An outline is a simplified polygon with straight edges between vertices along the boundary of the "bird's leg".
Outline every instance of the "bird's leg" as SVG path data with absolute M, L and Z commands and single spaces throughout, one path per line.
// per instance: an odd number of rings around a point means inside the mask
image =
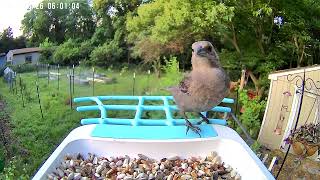
M 191 123 L 188 119 L 185 113 L 183 113 L 186 123 L 187 128 L 186 132 L 186 136 L 189 130 L 190 129 L 196 133 L 201 137 L 200 132 L 201 131 L 200 128 L 193 125 Z
M 208 125 L 210 123 L 208 118 L 201 113 L 198 114 L 201 116 L 202 120 L 197 123 L 199 126 L 202 122 L 206 122 Z

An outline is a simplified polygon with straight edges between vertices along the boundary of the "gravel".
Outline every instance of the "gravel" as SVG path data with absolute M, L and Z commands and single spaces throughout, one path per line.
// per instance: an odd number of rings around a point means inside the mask
M 160 161 L 157 161 L 144 155 L 140 154 L 135 158 L 127 156 L 111 157 L 99 157 L 89 153 L 86 160 L 82 154 L 70 155 L 66 155 L 60 165 L 54 171 L 47 175 L 47 178 L 51 180 L 90 180 L 88 179 L 97 180 L 138 180 L 136 179 L 145 180 L 203 180 L 220 180 L 224 179 L 229 180 L 240 180 L 241 178 L 239 173 L 229 165 L 222 163 L 221 159 L 216 152 L 211 152 L 205 157 L 192 157 L 185 159 L 175 156 L 161 159 Z

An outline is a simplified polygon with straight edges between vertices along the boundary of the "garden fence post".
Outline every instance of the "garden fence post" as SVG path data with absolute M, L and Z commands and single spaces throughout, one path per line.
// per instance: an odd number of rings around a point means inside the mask
M 150 74 L 151 73 L 149 69 L 148 71 L 147 82 L 147 91 L 149 91 L 150 85 L 149 87 Z
M 49 86 L 50 71 L 49 73 L 49 70 L 50 66 L 51 65 L 47 64 L 47 70 L 48 82 L 47 82 Z
M 74 66 L 73 64 L 72 73 L 72 91 L 74 95 L 74 77 L 75 69 L 74 71 Z
M 133 74 L 133 81 L 132 92 L 133 97 L 135 93 L 135 71 Z
M 13 73 L 10 73 L 9 80 L 9 89 L 12 94 L 13 91 Z
M 15 74 L 14 78 L 15 76 L 14 80 L 15 86 L 15 93 L 17 96 L 17 91 L 18 91 L 16 79 L 17 78 L 17 74 L 18 73 L 14 72 Z
M 114 95 L 115 89 L 115 84 L 116 83 L 112 82 L 112 95 Z
M 40 99 L 39 90 L 39 86 L 37 80 L 36 82 L 36 86 L 38 101 L 40 110 L 42 119 L 44 119 L 43 114 L 41 103 Z
M 92 83 L 92 87 L 93 97 L 94 95 L 94 88 L 95 74 L 95 68 L 93 66 L 93 70 Z
M 58 82 L 58 90 L 59 92 L 59 88 L 60 74 L 60 67 L 58 63 L 58 67 L 56 68 L 58 68 L 57 73 L 58 71 L 57 77 L 58 75 L 58 80 L 57 78 Z
M 39 71 L 38 62 L 36 65 L 37 78 L 38 81 L 39 79 Z
M 21 76 L 19 76 L 19 82 L 20 88 L 20 92 L 22 100 L 22 104 L 24 108 L 25 107 L 24 102 L 23 94 L 22 83 Z
M 72 84 L 71 86 L 72 81 L 71 76 L 71 72 L 69 72 L 69 86 L 70 100 L 70 106 L 71 110 L 73 107 L 73 103 L 72 98 L 73 98 L 72 93 Z
M 79 67 L 78 65 L 79 73 L 78 80 L 79 78 L 79 83 L 80 85 L 81 73 L 80 61 L 79 63 Z

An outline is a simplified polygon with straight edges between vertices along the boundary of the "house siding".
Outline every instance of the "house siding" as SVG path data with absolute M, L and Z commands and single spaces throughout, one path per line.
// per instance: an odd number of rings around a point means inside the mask
M 25 62 L 26 55 L 27 56 L 32 56 L 32 64 L 36 64 L 38 62 L 40 55 L 40 53 L 38 52 L 33 52 L 31 53 L 19 54 L 11 56 L 13 55 L 11 54 L 8 56 L 9 58 L 12 57 L 11 60 L 11 64 L 13 65 L 17 65 L 24 64 Z
M 7 54 L 7 62 L 12 62 L 13 56 L 13 52 L 11 51 L 10 50 Z

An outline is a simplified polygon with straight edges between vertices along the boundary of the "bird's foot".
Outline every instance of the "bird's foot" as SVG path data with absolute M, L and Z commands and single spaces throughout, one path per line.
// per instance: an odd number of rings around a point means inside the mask
M 186 120 L 186 127 L 187 125 L 186 136 L 189 130 L 190 129 L 196 133 L 201 137 L 200 133 L 201 131 L 201 129 L 200 128 L 195 126 L 190 123 L 190 121 Z
M 208 124 L 210 123 L 208 118 L 201 113 L 198 114 L 201 116 L 202 120 L 197 123 L 199 125 L 203 123 L 201 122 L 204 122 Z

